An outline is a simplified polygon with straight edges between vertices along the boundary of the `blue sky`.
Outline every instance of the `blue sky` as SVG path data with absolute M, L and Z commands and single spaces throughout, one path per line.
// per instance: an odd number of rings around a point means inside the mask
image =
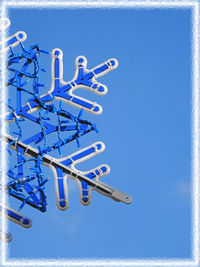
M 21 29 L 27 33 L 26 47 L 34 43 L 39 43 L 42 48 L 50 51 L 56 47 L 62 49 L 64 56 L 64 81 L 73 79 L 75 58 L 83 54 L 88 60 L 88 68 L 92 68 L 98 64 L 114 56 L 119 62 L 118 68 L 98 80 L 107 85 L 109 91 L 106 96 L 98 96 L 78 89 L 77 94 L 90 98 L 103 106 L 103 113 L 99 116 L 84 113 L 84 118 L 96 122 L 100 131 L 99 135 L 92 133 L 80 140 L 83 147 L 100 140 L 105 143 L 106 149 L 103 153 L 80 165 L 80 170 L 87 170 L 104 163 L 111 167 L 111 173 L 101 180 L 133 196 L 133 203 L 129 205 L 115 202 L 95 192 L 92 195 L 92 203 L 86 208 L 79 203 L 77 186 L 74 181 L 69 180 L 69 209 L 63 212 L 57 209 L 55 195 L 53 175 L 47 168 L 44 174 L 51 178 L 46 187 L 47 191 L 48 210 L 44 214 L 26 205 L 21 212 L 33 220 L 33 227 L 27 230 L 12 223 L 8 224 L 14 240 L 9 244 L 10 258 L 83 258 L 87 257 L 102 258 L 191 258 L 191 201 L 190 186 L 192 174 L 191 165 L 191 98 L 192 94 L 191 77 L 191 11 L 174 9 L 70 9 L 9 9 L 9 15 L 11 20 L 10 35 Z M 42 81 L 50 87 L 50 56 L 43 55 L 41 63 L 48 69 Z M 76 143 L 70 144 L 67 154 L 77 150 Z M 11 200 L 13 207 L 17 207 L 19 202 Z M 79 109 L 68 108 L 77 114 Z

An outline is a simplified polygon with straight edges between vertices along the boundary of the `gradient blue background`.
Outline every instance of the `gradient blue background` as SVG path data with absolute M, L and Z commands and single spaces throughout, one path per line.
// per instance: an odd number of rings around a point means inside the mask
M 92 203 L 87 207 L 80 205 L 78 197 L 78 189 L 74 181 L 69 180 L 69 209 L 64 212 L 58 210 L 56 204 L 53 175 L 47 168 L 44 173 L 51 178 L 47 185 L 48 211 L 44 214 L 26 205 L 21 212 L 33 219 L 33 227 L 27 230 L 9 222 L 9 228 L 13 235 L 13 241 L 9 244 L 10 258 L 83 258 L 87 257 L 102 258 L 187 258 L 191 257 L 191 196 L 190 192 L 191 174 L 191 106 L 192 89 L 191 76 L 191 11 L 186 9 L 87 9 L 9 9 L 9 16 L 11 20 L 10 35 L 21 29 L 27 33 L 26 47 L 34 43 L 39 43 L 41 47 L 49 51 L 56 47 L 62 49 L 64 54 L 64 81 L 73 79 L 75 58 L 80 55 L 87 56 L 89 69 L 112 57 L 116 57 L 120 67 L 98 80 L 107 85 L 109 90 L 108 94 L 102 97 L 82 90 L 77 90 L 77 94 L 90 98 L 103 106 L 103 112 L 99 117 L 84 112 L 83 117 L 97 123 L 100 134 L 91 133 L 80 140 L 83 147 L 99 140 L 105 143 L 106 149 L 102 154 L 80 165 L 80 170 L 87 170 L 103 163 L 110 165 L 111 172 L 103 181 L 133 196 L 133 203 L 129 205 L 115 202 L 95 192 L 92 195 Z M 50 56 L 43 55 L 41 63 L 49 70 L 42 78 L 48 89 L 50 85 Z M 65 155 L 77 150 L 76 144 L 72 143 L 65 151 Z M 16 200 L 12 202 L 12 207 L 18 208 L 19 204 Z M 77 114 L 79 109 L 68 108 Z

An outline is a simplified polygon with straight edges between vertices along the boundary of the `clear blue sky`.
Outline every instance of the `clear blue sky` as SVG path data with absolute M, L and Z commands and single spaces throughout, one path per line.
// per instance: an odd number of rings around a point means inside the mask
M 82 258 L 86 257 L 103 258 L 117 257 L 128 258 L 191 258 L 191 204 L 190 200 L 191 166 L 191 96 L 192 92 L 191 81 L 191 11 L 174 9 L 159 10 L 135 9 L 64 9 L 60 10 L 46 9 L 10 9 L 9 16 L 11 20 L 10 34 L 23 29 L 28 35 L 25 47 L 38 42 L 42 48 L 50 51 L 55 48 L 63 49 L 64 56 L 64 81 L 72 80 L 74 73 L 74 61 L 77 56 L 84 55 L 88 60 L 88 67 L 90 68 L 114 56 L 119 62 L 119 67 L 98 80 L 107 85 L 109 90 L 107 96 L 98 96 L 78 89 L 78 94 L 96 101 L 103 106 L 103 113 L 98 117 L 85 112 L 83 117 L 97 123 L 100 134 L 91 133 L 80 140 L 83 147 L 99 140 L 105 143 L 106 149 L 102 154 L 80 165 L 80 170 L 87 170 L 104 163 L 110 165 L 111 172 L 103 181 L 133 196 L 133 203 L 129 205 L 115 202 L 95 192 L 92 195 L 92 203 L 86 207 L 80 205 L 76 183 L 70 180 L 69 185 L 69 209 L 63 212 L 57 209 L 55 196 L 53 175 L 49 169 L 44 171 L 50 179 L 46 186 L 48 209 L 44 214 L 26 205 L 21 212 L 33 219 L 33 227 L 27 230 L 9 222 L 14 241 L 9 244 L 10 258 L 57 258 Z M 48 85 L 46 91 L 50 84 L 50 56 L 44 55 L 42 63 L 48 70 L 41 81 Z M 77 150 L 76 143 L 69 144 L 69 152 Z M 19 203 L 15 200 L 12 207 L 17 207 Z M 76 115 L 79 110 L 74 108 Z

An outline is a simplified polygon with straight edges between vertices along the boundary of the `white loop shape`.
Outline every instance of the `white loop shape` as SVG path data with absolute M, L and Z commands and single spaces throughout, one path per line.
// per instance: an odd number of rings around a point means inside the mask
M 9 27 L 11 23 L 9 19 L 7 18 L 0 18 L 0 30 L 5 29 Z

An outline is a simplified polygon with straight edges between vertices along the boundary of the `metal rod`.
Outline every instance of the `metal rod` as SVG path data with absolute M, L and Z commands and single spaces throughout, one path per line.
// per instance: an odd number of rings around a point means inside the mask
M 55 158 L 48 155 L 44 155 L 42 159 L 43 164 L 48 166 L 52 166 L 55 168 L 60 168 L 64 173 L 68 174 L 73 177 L 86 182 L 91 186 L 98 192 L 109 197 L 114 200 L 118 202 L 122 202 L 126 204 L 128 204 L 132 203 L 132 198 L 128 195 L 118 190 L 113 188 L 108 185 L 98 181 L 95 181 L 83 175 L 76 170 L 74 170 L 68 167 L 61 163 Z M 39 151 L 31 146 L 27 145 L 13 137 L 7 134 L 5 135 L 4 135 L 7 142 L 7 143 L 11 143 L 10 147 L 15 150 L 19 147 L 23 149 L 23 154 L 28 156 L 31 157 L 37 158 L 39 155 Z

